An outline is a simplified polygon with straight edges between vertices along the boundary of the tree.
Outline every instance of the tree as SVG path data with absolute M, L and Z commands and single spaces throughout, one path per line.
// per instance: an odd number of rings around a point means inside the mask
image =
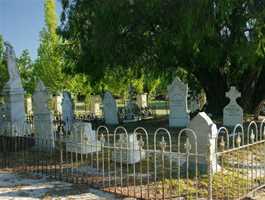
M 17 64 L 22 82 L 24 88 L 27 93 L 28 94 L 32 94 L 34 91 L 35 86 L 36 78 L 34 71 L 34 65 L 30 57 L 29 52 L 27 49 L 25 50 L 23 50 L 22 53 L 18 59 L 17 57 Z
M 35 67 L 34 67 L 37 75 L 52 92 L 55 93 L 62 90 L 64 87 L 65 82 L 64 75 L 62 71 L 63 60 L 61 54 L 61 42 L 59 38 L 56 33 L 57 23 L 57 19 L 55 7 L 55 0 L 45 0 L 44 6 L 45 16 L 45 26 L 40 34 L 40 41 L 41 39 L 40 45 L 38 49 L 38 56 L 36 60 Z
M 63 0 L 62 26 L 60 28 L 60 33 L 69 44 L 65 49 L 69 63 L 75 63 L 75 65 L 68 65 L 67 71 L 71 73 L 79 72 L 91 75 L 95 81 L 101 79 L 105 69 L 114 69 L 120 66 L 127 68 L 134 66 L 141 66 L 147 73 L 151 71 L 160 74 L 169 73 L 174 74 L 179 67 L 186 70 L 197 82 L 206 92 L 208 103 L 208 110 L 214 114 L 220 114 L 227 101 L 225 93 L 231 85 L 235 85 L 242 92 L 241 104 L 246 111 L 252 111 L 265 97 L 265 70 L 264 66 L 265 44 L 265 2 L 261 0 L 226 0 L 220 1 L 210 0 L 194 1 L 178 0 L 156 0 L 152 1 L 146 0 L 113 0 L 107 1 Z M 194 80 L 189 85 L 194 86 Z
M 4 60 L 4 45 L 2 36 L 0 34 L 0 75 L 1 73 L 0 78 L 0 90 L 1 92 L 5 84 L 8 80 L 8 73 L 6 64 Z

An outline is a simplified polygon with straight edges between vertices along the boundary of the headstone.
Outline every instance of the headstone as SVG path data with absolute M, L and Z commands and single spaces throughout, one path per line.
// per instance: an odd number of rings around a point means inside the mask
M 96 136 L 96 132 L 92 129 L 91 123 L 83 122 L 76 122 L 73 124 L 73 128 L 71 133 L 69 137 L 66 142 L 66 151 L 68 152 L 72 152 L 82 154 L 87 154 L 99 151 L 101 150 L 101 142 L 98 140 Z
M 118 111 L 117 107 L 116 102 L 111 93 L 109 92 L 105 92 L 103 102 L 104 117 L 105 123 L 111 125 L 115 125 L 119 123 L 118 120 Z
M 121 134 L 120 137 L 116 143 L 114 148 L 115 148 L 112 154 L 112 160 L 118 162 L 132 164 L 137 163 L 144 159 L 145 159 L 145 151 L 143 150 L 140 151 L 139 141 L 136 136 L 135 134 L 129 134 L 128 137 L 124 134 Z
M 31 97 L 27 97 L 26 100 L 26 111 L 28 115 L 31 115 L 33 113 L 32 108 L 32 98 Z
M 238 124 L 243 124 L 243 110 L 238 104 L 236 101 L 237 98 L 241 97 L 241 93 L 233 86 L 232 86 L 229 91 L 230 92 L 226 92 L 226 97 L 230 99 L 230 101 L 228 105 L 224 107 L 223 112 L 223 122 L 224 126 L 227 126 L 232 127 L 237 125 Z
M 206 155 L 204 156 L 198 156 L 198 163 L 202 171 L 207 171 L 209 162 L 208 159 L 209 157 L 211 160 L 211 170 L 214 172 L 218 171 L 220 167 L 217 162 L 217 157 L 215 152 L 216 148 L 216 139 L 218 135 L 218 132 L 217 127 L 205 112 L 200 112 L 193 118 L 188 126 L 188 128 L 192 129 L 195 133 L 197 137 L 197 146 L 198 154 Z M 191 152 L 195 154 L 195 147 L 196 141 L 192 134 L 190 133 L 189 132 L 188 136 L 191 146 Z M 209 153 L 209 149 L 210 147 L 210 151 Z
M 62 104 L 63 94 L 60 94 L 53 97 L 53 108 L 54 112 L 58 114 L 62 114 Z
M 193 112 L 200 110 L 199 102 L 198 97 L 194 96 L 190 98 L 190 111 Z
M 100 107 L 101 99 L 99 95 L 95 95 L 97 96 L 92 96 L 91 103 L 91 107 L 90 109 L 91 113 L 92 113 L 96 116 L 100 116 L 102 115 Z
M 143 94 L 138 94 L 137 97 L 137 103 L 139 107 L 140 108 L 144 108 L 148 107 L 147 98 L 147 94 L 145 93 Z
M 136 93 L 135 89 L 131 84 L 129 87 L 129 94 L 128 101 L 126 103 L 124 110 L 124 117 L 123 122 L 126 123 L 131 122 L 135 122 L 141 120 L 140 111 L 140 109 L 138 105 L 135 100 L 135 97 Z
M 186 127 L 190 120 L 189 113 L 187 105 L 188 87 L 188 85 L 181 82 L 179 78 L 177 76 L 170 86 L 168 86 L 169 107 L 170 111 L 169 120 L 169 126 L 172 127 Z
M 5 42 L 5 59 L 7 63 L 9 79 L 7 83 L 5 85 L 3 89 L 2 94 L 4 97 L 4 104 L 2 107 L 2 115 L 4 115 L 4 117 L 2 117 L 2 125 L 3 129 L 8 129 L 8 135 L 13 135 L 20 136 L 24 135 L 24 131 L 23 130 L 25 126 L 25 122 L 26 118 L 24 100 L 24 91 L 16 63 L 16 58 L 14 50 L 12 46 L 7 42 Z
M 46 88 L 41 80 L 37 81 L 37 85 L 33 95 L 33 103 L 34 123 L 35 131 L 37 148 L 48 151 L 54 148 L 55 144 L 54 143 L 54 134 L 53 121 L 53 117 L 51 112 L 49 109 L 48 103 L 50 99 L 50 97 Z
M 63 91 L 63 98 L 61 108 L 62 106 L 62 115 L 64 123 L 64 128 L 66 132 L 70 132 L 71 129 L 74 121 L 74 118 L 73 103 L 69 93 L 65 91 L 64 93 Z

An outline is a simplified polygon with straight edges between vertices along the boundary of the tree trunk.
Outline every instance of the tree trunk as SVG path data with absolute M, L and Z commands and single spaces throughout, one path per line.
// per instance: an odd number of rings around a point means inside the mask
M 202 86 L 205 91 L 207 99 L 206 112 L 213 114 L 215 116 L 221 116 L 222 114 L 223 107 L 227 104 L 228 104 L 229 100 L 225 97 L 225 93 L 227 90 L 226 80 L 224 75 L 219 72 L 219 70 L 211 71 L 206 70 L 208 69 L 200 69 L 197 74 L 195 74 Z
M 258 117 L 261 107 L 261 105 L 265 98 L 265 70 L 263 67 L 261 70 L 256 72 L 257 73 L 246 73 L 248 74 L 245 79 L 242 79 L 242 83 L 239 85 L 242 85 L 242 102 L 245 113 L 246 112 L 250 113 L 254 113 L 256 118 Z

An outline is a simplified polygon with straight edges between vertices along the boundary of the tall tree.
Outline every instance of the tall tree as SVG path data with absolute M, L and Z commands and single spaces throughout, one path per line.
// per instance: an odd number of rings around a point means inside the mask
M 64 49 L 67 55 L 68 63 L 76 63 L 69 66 L 68 72 L 80 72 L 91 75 L 95 80 L 100 79 L 105 69 L 114 69 L 118 66 L 129 68 L 133 66 L 142 66 L 146 74 L 151 71 L 159 74 L 170 73 L 175 73 L 178 68 L 184 69 L 199 82 L 205 91 L 208 99 L 208 110 L 213 113 L 220 114 L 227 101 L 225 93 L 231 85 L 236 85 L 242 94 L 241 103 L 245 110 L 252 111 L 265 97 L 265 69 L 264 65 L 265 29 L 265 2 L 261 0 L 225 0 L 221 1 L 209 0 L 196 1 L 178 0 L 156 0 L 152 1 L 146 0 L 112 0 L 108 1 L 98 0 L 93 1 L 79 0 L 63 0 L 62 25 L 60 29 L 61 35 L 67 40 L 69 45 Z M 195 84 L 191 81 L 190 85 Z
M 60 40 L 56 33 L 57 23 L 56 9 L 55 0 L 45 0 L 44 3 L 45 22 L 45 26 L 40 34 L 40 45 L 38 49 L 38 56 L 36 60 L 35 66 L 35 70 L 37 75 L 52 92 L 57 92 L 63 89 L 64 85 L 64 76 L 62 72 L 62 68 L 63 60 L 62 60 L 60 44 L 61 44 Z

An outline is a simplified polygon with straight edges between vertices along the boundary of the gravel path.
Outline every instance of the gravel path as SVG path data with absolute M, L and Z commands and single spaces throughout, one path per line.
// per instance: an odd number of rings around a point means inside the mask
M 84 200 L 119 200 L 121 199 L 111 194 L 92 189 L 86 188 L 88 187 L 83 187 L 64 182 L 51 180 L 47 178 L 43 178 L 39 176 L 35 175 L 27 174 L 16 174 L 4 171 L 0 171 L 0 200 L 75 200 L 79 199 Z

